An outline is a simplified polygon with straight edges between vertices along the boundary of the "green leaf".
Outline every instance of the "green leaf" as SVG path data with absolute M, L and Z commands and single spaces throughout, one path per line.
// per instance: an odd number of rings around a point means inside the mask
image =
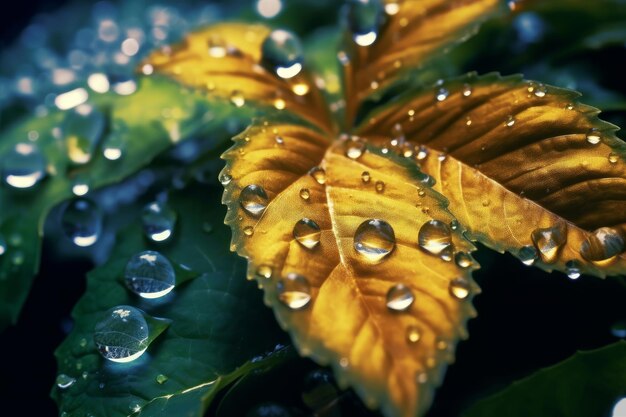
M 600 417 L 608 417 L 613 406 L 620 398 L 626 396 L 626 342 L 622 341 L 593 351 L 578 353 L 557 365 L 540 371 L 533 375 L 513 384 L 496 395 L 480 401 L 461 415 L 464 417 L 489 417 L 496 416 L 519 417 L 535 416 Z
M 178 228 L 170 243 L 158 248 L 173 264 L 184 265 L 200 275 L 181 284 L 163 299 L 143 300 L 131 293 L 120 281 L 127 261 L 136 253 L 149 248 L 138 225 L 126 229 L 118 238 L 118 242 L 109 262 L 88 274 L 88 289 L 73 311 L 75 328 L 56 352 L 59 372 L 75 379 L 75 383 L 66 389 L 54 388 L 52 394 L 62 411 L 72 415 L 126 416 L 137 407 L 146 408 L 146 415 L 183 415 L 201 415 L 217 391 L 235 379 L 252 371 L 267 367 L 280 360 L 280 356 L 258 357 L 265 352 L 272 351 L 278 343 L 285 343 L 286 337 L 276 325 L 270 311 L 264 307 L 255 285 L 245 280 L 245 262 L 228 251 L 229 229 L 219 224 L 224 216 L 218 189 L 195 186 L 171 196 L 170 205 L 179 215 Z M 147 315 L 172 320 L 168 328 L 152 342 L 142 357 L 126 364 L 109 362 L 100 356 L 92 339 L 94 327 L 104 312 L 117 305 L 130 305 L 142 309 Z M 204 232 L 203 227 L 208 221 L 213 225 L 211 233 Z M 199 195 L 209 204 L 201 206 L 195 197 Z
M 159 154 L 193 135 L 205 134 L 211 138 L 213 148 L 218 147 L 235 132 L 224 132 L 225 122 L 251 119 L 253 109 L 236 109 L 239 119 L 233 118 L 234 107 L 226 101 L 215 98 L 207 99 L 203 94 L 186 89 L 169 79 L 158 77 L 141 78 L 137 92 L 129 96 L 118 96 L 114 94 L 96 95 L 89 104 L 105 118 L 104 133 L 95 139 L 89 151 L 94 153 L 87 163 L 76 163 L 77 158 L 70 136 L 63 133 L 63 123 L 69 112 L 55 111 L 42 118 L 33 117 L 18 123 L 0 135 L 0 157 L 4 166 L 16 144 L 34 143 L 45 158 L 47 177 L 28 189 L 16 189 L 5 183 L 0 188 L 0 234 L 9 243 L 6 253 L 0 257 L 0 330 L 16 321 L 38 268 L 44 221 L 51 208 L 73 196 L 72 187 L 78 179 L 92 190 L 118 182 L 148 164 Z M 103 152 L 113 140 L 122 151 L 122 156 L 115 160 L 106 159 Z M 82 159 L 85 153 L 78 153 Z

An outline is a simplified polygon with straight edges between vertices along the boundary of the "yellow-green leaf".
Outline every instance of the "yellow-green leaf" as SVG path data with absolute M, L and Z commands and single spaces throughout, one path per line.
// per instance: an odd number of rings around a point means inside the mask
M 189 34 L 182 43 L 172 48 L 167 47 L 152 54 L 146 62 L 157 72 L 171 77 L 186 85 L 195 87 L 217 96 L 229 99 L 234 106 L 239 107 L 254 105 L 292 113 L 326 129 L 331 129 L 331 124 L 326 106 L 313 78 L 308 74 L 301 47 L 297 38 L 286 30 L 270 30 L 267 26 L 238 23 L 225 23 L 211 26 L 200 31 Z
M 471 279 L 471 271 L 478 266 L 469 254 L 474 248 L 463 236 L 461 228 L 447 210 L 445 199 L 430 188 L 430 178 L 419 171 L 415 164 L 384 153 L 355 138 L 332 139 L 312 129 L 297 125 L 264 123 L 252 127 L 235 139 L 236 145 L 223 156 L 228 162 L 221 176 L 227 183 L 223 201 L 228 207 L 226 221 L 233 229 L 232 249 L 249 259 L 248 277 L 256 279 L 264 290 L 266 303 L 273 307 L 279 321 L 290 333 L 301 354 L 333 367 L 341 384 L 353 386 L 369 407 L 380 407 L 387 416 L 411 417 L 427 410 L 447 363 L 451 362 L 457 340 L 466 337 L 465 322 L 476 313 L 469 302 L 478 289 Z
M 581 272 L 599 276 L 624 274 L 626 270 L 624 243 L 626 239 L 626 144 L 614 135 L 616 127 L 597 118 L 598 110 L 578 102 L 578 93 L 523 80 L 520 76 L 503 77 L 493 74 L 480 77 L 471 75 L 439 84 L 430 89 L 409 92 L 365 118 L 357 132 L 417 163 L 438 181 L 434 188 L 450 199 L 450 210 L 468 230 L 473 238 L 497 250 L 511 252 L 528 264 L 534 263 L 546 270 L 561 270 L 575 279 Z

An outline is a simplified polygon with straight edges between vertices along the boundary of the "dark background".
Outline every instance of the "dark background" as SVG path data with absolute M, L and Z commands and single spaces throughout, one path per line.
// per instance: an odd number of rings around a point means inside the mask
M 474 300 L 480 316 L 469 323 L 471 339 L 459 345 L 456 364 L 449 368 L 443 386 L 439 390 L 429 417 L 452 417 L 476 400 L 542 368 L 562 361 L 578 350 L 597 348 L 615 341 L 609 329 L 615 322 L 626 319 L 626 287 L 621 279 L 602 280 L 584 277 L 573 282 L 560 273 L 547 274 L 535 269 L 526 267 L 509 255 L 497 255 L 482 248 L 476 256 L 483 266 L 475 275 L 484 292 Z M 56 364 L 52 353 L 71 328 L 70 311 L 85 289 L 85 273 L 92 267 L 89 261 L 79 259 L 70 263 L 57 261 L 51 256 L 55 242 L 46 240 L 44 245 L 42 266 L 17 325 L 6 330 L 0 337 L 0 395 L 3 413 L 18 409 L 20 414 L 47 416 L 57 415 L 57 409 L 48 394 L 56 376 Z M 316 367 L 307 361 L 299 361 L 287 370 L 277 371 L 271 384 L 256 384 L 253 395 L 242 398 L 241 410 L 269 400 L 299 408 L 304 373 Z M 69 2 L 65 0 L 14 1 L 0 16 L 0 49 L 9 45 L 34 14 L 53 10 Z M 351 410 L 348 415 L 367 415 L 348 403 Z M 620 63 L 611 58 L 615 71 L 619 71 Z M 622 85 L 625 78 L 616 75 Z M 624 61 L 626 53 L 616 59 Z M 478 64 L 488 67 L 493 62 Z M 495 65 L 485 70 L 499 68 Z

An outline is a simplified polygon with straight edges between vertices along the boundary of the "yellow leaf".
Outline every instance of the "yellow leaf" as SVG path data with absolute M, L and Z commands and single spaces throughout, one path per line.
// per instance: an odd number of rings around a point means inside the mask
M 347 43 L 347 50 L 344 54 L 344 74 L 348 99 L 348 117 L 353 116 L 357 106 L 374 91 L 383 88 L 408 71 L 417 69 L 439 52 L 444 52 L 450 47 L 474 34 L 482 22 L 499 10 L 503 2 L 499 0 L 353 0 L 348 15 L 348 21 L 351 31 L 351 39 Z
M 303 125 L 266 123 L 252 127 L 235 139 L 236 143 L 223 157 L 228 162 L 220 177 L 226 185 L 223 201 L 228 207 L 226 222 L 233 230 L 232 248 L 249 260 L 248 276 L 255 279 L 264 290 L 266 303 L 273 307 L 281 325 L 289 331 L 301 354 L 333 367 L 340 383 L 353 386 L 369 407 L 381 407 L 387 416 L 412 417 L 427 410 L 447 363 L 451 362 L 457 340 L 466 337 L 465 321 L 476 314 L 469 300 L 479 290 L 471 278 L 471 271 L 479 267 L 469 254 L 475 248 L 463 236 L 462 229 L 447 210 L 445 199 L 429 186 L 431 179 L 419 171 L 414 163 L 392 155 L 386 155 L 357 138 L 342 137 L 339 141 Z
M 358 134 L 370 137 L 372 141 L 409 157 L 437 180 L 435 188 L 450 200 L 450 210 L 469 231 L 472 238 L 500 251 L 509 251 L 528 264 L 534 263 L 547 271 L 559 270 L 576 279 L 581 272 L 599 276 L 625 274 L 626 256 L 623 249 L 626 232 L 626 144 L 614 135 L 616 127 L 596 118 L 599 111 L 578 102 L 578 93 L 523 80 L 520 76 L 502 77 L 494 74 L 478 77 L 470 75 L 418 92 L 412 91 L 373 113 L 357 128 Z M 394 147 L 389 141 L 393 136 L 407 142 Z
M 236 107 L 253 104 L 279 111 L 287 111 L 299 116 L 325 129 L 331 129 L 331 123 L 327 109 L 322 97 L 312 78 L 306 70 L 299 41 L 296 36 L 285 30 L 271 30 L 265 26 L 239 23 L 226 23 L 215 25 L 188 35 L 182 43 L 174 47 L 166 47 L 153 53 L 146 62 L 156 73 L 166 75 L 179 81 L 183 84 L 204 90 L 211 94 L 228 100 Z

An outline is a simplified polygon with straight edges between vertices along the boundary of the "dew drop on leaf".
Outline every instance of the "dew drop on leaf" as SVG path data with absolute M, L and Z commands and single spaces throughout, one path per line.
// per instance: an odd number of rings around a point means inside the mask
M 589 261 L 601 266 L 612 262 L 616 256 L 623 252 L 625 248 L 624 238 L 617 230 L 607 227 L 603 227 L 594 231 L 581 245 L 580 252 L 583 257 Z
M 101 355 L 105 358 L 112 361 L 121 363 L 130 362 L 140 357 L 146 351 L 148 344 L 148 325 L 142 313 L 134 307 L 122 305 L 110 309 L 104 315 L 102 319 L 95 325 L 94 334 L 94 341 Z
M 68 157 L 75 164 L 85 164 L 89 162 L 93 156 L 96 145 L 102 135 L 105 125 L 105 118 L 102 112 L 88 105 L 82 105 L 73 110 L 67 112 L 61 126 L 62 134 L 66 144 Z
M 395 233 L 391 225 L 383 220 L 377 219 L 371 219 L 361 223 L 355 231 L 354 246 L 355 250 L 367 261 L 375 263 L 381 261 L 392 252 L 395 247 L 396 242 L 395 237 Z
M 306 277 L 296 273 L 289 273 L 288 275 L 280 280 L 277 285 L 278 299 L 285 305 L 291 309 L 296 310 L 303 308 L 311 301 L 311 292 L 310 285 Z
M 222 173 L 219 177 L 219 180 L 221 184 L 225 186 L 229 184 L 232 180 L 232 176 L 230 174 L 226 173 Z
M 510 115 L 506 118 L 505 125 L 507 127 L 511 127 L 515 124 L 516 120 L 514 116 Z
M 385 189 L 385 183 L 382 181 L 376 181 L 375 186 L 375 188 L 376 192 L 381 193 L 383 193 Z
M 257 268 L 256 273 L 256 275 L 262 278 L 266 279 L 270 279 L 272 276 L 272 268 L 268 265 L 261 265 Z
M 396 284 L 389 289 L 386 296 L 386 304 L 387 308 L 393 311 L 405 311 L 411 306 L 415 299 L 413 294 L 411 290 L 406 286 L 402 284 Z
M 460 267 L 461 268 L 469 268 L 472 264 L 472 260 L 470 256 L 465 252 L 460 251 L 456 253 L 454 257 L 456 265 Z
M 437 220 L 430 220 L 422 225 L 418 234 L 418 243 L 421 248 L 434 255 L 440 255 L 443 250 L 452 244 L 451 235 L 451 231 L 449 226 L 442 222 Z
M 76 380 L 73 378 L 65 374 L 59 374 L 56 379 L 56 384 L 59 389 L 66 389 L 73 385 L 74 384 Z
M 566 262 L 565 266 L 567 275 L 570 279 L 574 280 L 579 278 L 581 274 L 580 266 L 578 262 L 574 260 L 571 260 Z
M 223 39 L 217 36 L 212 36 L 208 42 L 208 53 L 210 57 L 215 58 L 222 58 L 226 56 L 228 51 L 227 46 Z
M 360 46 L 368 46 L 373 44 L 377 38 L 379 29 L 382 22 L 384 9 L 381 0 L 348 0 L 348 23 L 355 43 Z
M 262 45 L 262 62 L 264 66 L 272 71 L 281 78 L 286 79 L 292 78 L 299 74 L 302 69 L 303 57 L 303 50 L 299 39 L 291 32 L 279 29 L 271 32 L 264 41 Z
M 241 192 L 239 199 L 241 207 L 249 214 L 255 217 L 261 216 L 267 205 L 269 200 L 264 188 L 255 184 L 246 186 Z
M 452 296 L 460 300 L 464 299 L 468 297 L 471 289 L 470 284 L 466 279 L 458 277 L 460 278 L 455 278 L 450 281 L 449 286 L 449 291 Z
M 251 226 L 247 226 L 243 228 L 243 230 L 244 234 L 249 237 L 253 235 L 254 233 L 254 228 Z
M 473 91 L 472 86 L 468 84 L 463 85 L 462 94 L 465 97 L 470 97 Z
M 531 238 L 542 260 L 547 263 L 551 263 L 556 261 L 560 250 L 566 242 L 567 236 L 567 227 L 564 222 L 552 227 L 535 229 L 531 234 Z
M 318 184 L 323 185 L 326 181 L 326 175 L 325 170 L 319 167 L 313 167 L 309 172 L 309 173 L 315 180 Z
M 87 247 L 92 245 L 97 242 L 102 230 L 102 213 L 99 207 L 93 201 L 83 198 L 72 200 L 65 208 L 61 218 L 62 228 L 67 237 L 77 246 L 82 247 Z
M 165 203 L 161 202 L 152 202 L 145 206 L 142 212 L 142 223 L 145 236 L 152 241 L 157 242 L 162 242 L 170 238 L 173 232 L 177 217 L 175 212 Z
M 346 156 L 351 159 L 355 160 L 361 157 L 365 151 L 366 146 L 364 142 L 358 141 L 351 141 L 348 145 L 346 151 Z
M 44 178 L 46 174 L 46 160 L 44 156 L 36 145 L 32 143 L 19 143 L 2 157 L 2 176 L 5 183 L 14 188 L 24 189 L 32 187 Z
M 236 107 L 240 108 L 244 106 L 245 104 L 245 98 L 242 92 L 238 90 L 233 90 L 231 93 L 230 98 L 230 102 Z
M 443 88 L 439 88 L 436 93 L 436 99 L 438 102 L 442 102 L 446 100 L 447 99 L 449 95 L 449 91 L 446 89 L 442 87 Z
M 301 199 L 305 200 L 306 201 L 310 199 L 310 192 L 308 188 L 304 188 L 300 190 L 299 194 Z
M 173 266 L 167 258 L 158 252 L 154 251 L 143 251 L 132 256 L 126 266 L 124 274 L 126 285 L 132 292 L 143 298 L 150 299 L 160 298 L 171 292 L 175 285 L 176 275 Z
M 308 249 L 312 249 L 319 244 L 320 240 L 321 233 L 319 225 L 314 221 L 308 218 L 304 218 L 295 223 L 293 230 L 293 235 L 297 242 L 304 247 Z
M 406 333 L 407 341 L 412 344 L 417 343 L 421 338 L 421 333 L 420 329 L 416 326 L 409 326 L 407 329 Z
M 519 259 L 521 260 L 523 264 L 529 266 L 534 264 L 537 259 L 538 259 L 539 255 L 535 247 L 531 245 L 526 245 L 519 249 L 518 254 Z
M 619 160 L 619 158 L 617 154 L 613 152 L 610 152 L 608 156 L 608 161 L 612 164 L 616 164 Z
M 593 145 L 600 143 L 601 139 L 601 135 L 598 129 L 596 128 L 592 128 L 587 132 L 586 137 L 587 142 Z
M 166 375 L 162 374 L 158 374 L 156 378 L 156 382 L 159 384 L 163 384 L 168 381 L 169 378 Z

